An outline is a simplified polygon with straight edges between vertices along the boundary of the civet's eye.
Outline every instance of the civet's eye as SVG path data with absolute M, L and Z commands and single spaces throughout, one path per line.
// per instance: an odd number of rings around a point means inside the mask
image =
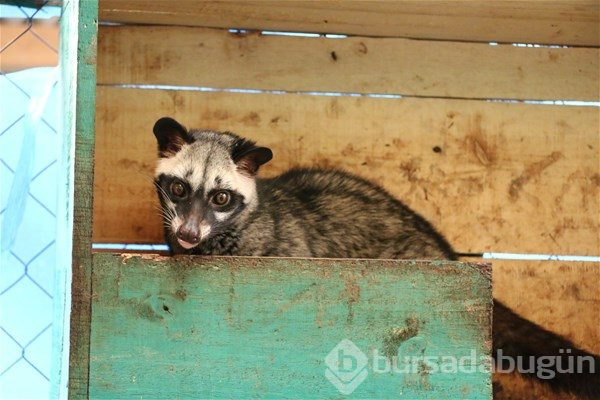
M 179 198 L 185 197 L 186 193 L 186 189 L 184 185 L 180 182 L 178 181 L 174 181 L 170 186 L 170 190 L 172 195 Z
M 219 206 L 223 206 L 229 203 L 230 199 L 230 194 L 226 191 L 219 191 L 212 196 L 212 201 L 215 205 Z

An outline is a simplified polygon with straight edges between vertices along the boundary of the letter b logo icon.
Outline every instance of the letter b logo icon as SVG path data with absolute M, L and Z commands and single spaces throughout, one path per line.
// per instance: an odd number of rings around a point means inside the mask
M 341 366 L 338 367 L 340 373 L 352 373 L 357 369 L 358 362 L 354 356 L 350 354 L 345 354 L 343 349 L 338 347 L 338 362 L 340 361 Z
M 368 360 L 365 354 L 350 340 L 344 339 L 326 356 L 325 361 L 327 368 L 324 374 L 327 378 L 342 394 L 347 395 L 352 393 L 366 378 L 368 374 L 367 366 Z

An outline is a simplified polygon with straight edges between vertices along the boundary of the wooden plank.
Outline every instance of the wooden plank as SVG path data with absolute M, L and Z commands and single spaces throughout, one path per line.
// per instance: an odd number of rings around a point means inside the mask
M 600 263 L 585 262 L 493 260 L 493 280 L 494 298 L 501 301 L 527 319 L 573 342 L 576 346 L 596 354 L 600 354 L 600 326 L 598 322 L 600 318 Z
M 65 345 L 64 354 L 68 354 L 69 362 L 65 369 L 58 372 L 61 380 L 57 398 L 65 397 L 67 390 L 62 386 L 68 374 L 68 394 L 70 399 L 88 398 L 90 318 L 91 310 L 91 285 L 92 259 L 91 255 L 92 221 L 92 198 L 94 174 L 94 132 L 96 81 L 96 68 L 97 0 L 73 0 L 64 3 L 61 21 L 61 58 L 64 101 L 63 129 L 65 133 L 62 151 L 62 167 L 65 168 L 67 180 L 62 182 L 67 202 L 62 205 L 68 210 L 60 210 L 58 215 L 67 219 L 56 223 L 67 223 L 71 226 L 63 231 L 63 236 L 58 236 L 57 241 L 61 247 L 67 246 L 70 254 L 65 256 L 65 261 L 70 262 L 71 270 L 61 275 L 60 279 L 71 286 L 66 295 L 70 295 L 70 301 L 63 298 L 57 307 L 71 307 L 57 321 L 64 319 L 65 329 L 70 329 L 70 336 L 63 333 L 56 337 L 69 337 L 70 348 Z M 70 316 L 70 325 L 66 322 Z
M 102 20 L 129 23 L 175 25 L 187 25 L 224 28 L 236 28 L 378 36 L 403 37 L 465 41 L 537 43 L 594 46 L 600 45 L 599 32 L 600 20 L 598 2 L 593 0 L 547 1 L 516 1 L 489 2 L 485 0 L 469 1 L 359 1 L 346 2 L 332 1 L 206 1 L 182 0 L 177 2 L 177 8 L 168 0 L 128 0 L 101 0 L 100 5 L 100 16 Z
M 600 326 L 598 322 L 600 315 L 600 263 L 583 262 L 494 260 L 485 260 L 493 263 L 493 277 L 494 299 L 499 300 L 525 318 L 571 342 L 562 342 L 558 339 L 544 336 L 540 333 L 528 332 L 529 340 L 550 343 L 557 349 L 572 349 L 574 353 L 579 349 L 596 354 L 600 354 Z M 494 387 L 500 386 L 502 390 L 494 395 L 503 399 L 524 398 L 574 400 L 585 398 L 595 398 L 593 393 L 584 394 L 586 388 L 594 388 L 594 383 L 581 382 L 568 385 L 557 385 L 564 388 L 570 386 L 580 393 L 555 392 L 531 379 L 525 379 L 520 374 L 494 374 Z M 495 309 L 493 329 L 496 345 L 504 339 L 496 333 L 504 331 L 514 338 L 522 335 L 519 329 L 508 329 L 502 318 L 498 318 Z M 527 342 L 527 337 L 520 342 Z M 596 355 L 596 366 L 599 359 Z M 588 379 L 595 379 L 591 375 Z
M 533 349 L 539 355 L 559 354 L 561 348 L 565 354 L 572 352 L 581 356 L 600 353 L 600 326 L 598 322 L 600 315 L 600 263 L 581 262 L 506 260 L 483 260 L 492 263 L 495 306 L 493 314 L 493 329 L 495 349 L 505 346 L 505 350 L 510 349 L 518 354 L 515 345 Z M 557 390 L 561 387 L 563 391 L 554 391 L 547 385 L 541 385 L 539 381 L 528 379 L 517 373 L 497 373 L 493 375 L 494 389 L 494 398 L 503 399 L 532 398 L 539 399 L 574 400 L 599 397 L 591 389 L 597 387 L 593 373 L 584 378 L 580 374 L 559 376 L 550 383 Z M 519 315 L 552 333 L 530 327 L 528 322 L 516 323 L 498 308 L 498 301 L 511 308 Z M 600 357 L 595 356 L 597 366 Z M 506 346 L 512 341 L 513 346 Z M 570 388 L 571 393 L 565 392 Z
M 8 73 L 18 71 L 23 69 L 36 67 L 55 66 L 58 64 L 58 50 L 59 28 L 57 19 L 37 19 L 33 20 L 31 29 L 27 30 L 28 25 L 26 20 L 20 19 L 6 19 L 0 18 L 0 29 L 2 33 L 0 36 L 0 48 L 3 49 L 0 59 L 0 73 Z M 9 43 L 18 38 L 13 44 Z M 20 34 L 28 30 L 24 35 Z
M 94 241 L 99 242 L 162 242 L 162 231 L 152 179 L 157 150 L 151 127 L 160 116 L 171 115 L 188 126 L 234 131 L 273 148 L 274 158 L 263 170 L 264 176 L 271 176 L 296 165 L 344 168 L 379 183 L 435 224 L 458 250 L 464 252 L 519 252 L 597 255 L 599 251 L 599 114 L 597 108 L 516 104 L 458 100 L 418 99 L 386 99 L 362 97 L 340 97 L 147 90 L 98 87 L 98 94 Z
M 479 370 L 474 373 L 410 372 L 399 375 L 373 371 L 373 350 L 387 356 L 427 356 L 441 369 L 441 356 L 457 357 L 470 356 L 472 349 L 477 353 L 476 366 L 482 366 L 480 356 L 490 355 L 491 288 L 488 269 L 482 266 L 447 262 L 431 262 L 233 258 L 167 258 L 156 256 L 137 257 L 129 255 L 95 254 L 90 377 L 90 398 L 334 398 L 340 394 L 326 377 L 326 357 L 342 339 L 350 340 L 368 357 L 367 376 L 352 394 L 360 398 L 391 398 L 401 393 L 408 398 L 458 398 L 491 399 L 491 373 Z
M 575 100 L 599 101 L 600 49 L 582 48 L 522 48 L 509 45 L 491 46 L 487 44 L 358 37 L 338 39 L 273 36 L 254 34 L 239 35 L 216 29 L 155 26 L 103 26 L 99 32 L 98 82 L 102 84 L 147 84 L 276 90 L 397 94 L 436 97 Z

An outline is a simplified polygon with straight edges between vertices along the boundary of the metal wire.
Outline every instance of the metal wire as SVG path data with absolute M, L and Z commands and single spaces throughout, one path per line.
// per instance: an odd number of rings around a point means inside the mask
M 15 379 L 29 384 L 46 382 L 49 390 L 51 343 L 53 284 L 55 236 L 41 234 L 36 224 L 51 224 L 56 222 L 56 187 L 50 184 L 57 169 L 58 146 L 40 149 L 45 163 L 37 162 L 30 181 L 26 210 L 35 208 L 35 215 L 41 216 L 40 220 L 22 224 L 16 240 L 0 268 L 0 345 L 1 349 L 0 364 L 0 398 L 7 399 L 15 394 Z M 26 108 L 16 109 L 11 116 L 4 108 L 0 120 L 5 128 L 0 131 L 0 170 L 4 192 L 15 174 L 14 145 L 19 143 L 23 133 L 23 121 L 27 112 Z M 2 6 L 4 11 L 8 7 L 13 11 L 20 11 L 26 24 L 23 30 L 0 49 L 0 55 L 20 41 L 26 35 L 30 35 L 57 54 L 58 50 L 35 30 L 34 19 L 46 13 L 45 8 L 49 2 L 45 1 L 38 9 L 28 9 L 20 6 Z M 2 100 L 9 104 L 21 100 L 26 106 L 32 96 L 16 75 L 0 72 L 0 83 L 6 88 L 13 87 L 16 91 L 3 90 L 0 96 L 13 96 Z M 56 140 L 57 133 L 54 118 L 42 118 L 44 133 L 46 144 Z M 6 204 L 0 204 L 0 218 L 5 217 Z M 8 394 L 1 391 L 13 384 Z

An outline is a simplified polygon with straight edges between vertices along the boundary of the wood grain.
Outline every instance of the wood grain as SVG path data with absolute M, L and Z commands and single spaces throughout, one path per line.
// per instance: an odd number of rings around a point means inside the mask
M 385 374 L 373 372 L 373 349 L 387 356 L 453 356 L 458 359 L 476 352 L 476 367 L 481 365 L 480 356 L 490 354 L 491 289 L 488 275 L 480 266 L 456 263 L 431 262 L 234 258 L 167 258 L 155 256 L 138 257 L 127 255 L 95 254 L 90 377 L 90 398 L 336 398 L 341 395 L 325 376 L 325 358 L 343 338 L 350 340 L 368 357 L 368 375 L 353 394 L 359 398 L 391 398 L 401 393 L 408 398 L 464 398 L 491 399 L 491 373 L 480 371 L 473 373 L 423 373 Z
M 600 263 L 583 262 L 492 260 L 494 298 L 499 300 L 516 311 L 525 318 L 573 342 L 576 346 L 596 354 L 600 354 L 600 289 Z
M 64 327 L 70 329 L 69 341 L 62 350 L 63 356 L 68 355 L 69 361 L 57 374 L 64 385 L 68 374 L 68 390 L 62 386 L 54 393 L 56 398 L 65 398 L 67 392 L 70 399 L 84 399 L 89 397 L 89 354 L 91 321 L 92 259 L 91 251 L 92 237 L 94 168 L 96 76 L 97 1 L 67 1 L 63 8 L 61 20 L 61 60 L 63 113 L 62 117 L 64 136 L 61 151 L 61 167 L 66 183 L 61 189 L 69 193 L 58 215 L 68 218 L 58 224 L 69 224 L 57 237 L 57 247 L 67 250 L 66 260 L 69 264 L 60 265 L 59 270 L 71 268 L 62 281 L 72 286 L 65 291 L 68 297 L 56 300 L 63 301 L 55 306 L 59 311 L 63 306 L 72 308 L 62 310 L 63 314 L 56 319 L 59 331 Z M 55 338 L 65 338 L 68 334 L 60 332 Z M 72 241 L 67 237 L 72 234 Z
M 168 0 L 101 0 L 100 5 L 100 16 L 102 20 L 131 23 L 171 25 L 188 25 L 224 28 L 236 28 L 380 36 L 467 41 L 535 43 L 600 46 L 600 21 L 598 3 L 592 0 L 551 1 L 512 1 L 492 2 L 483 0 L 471 1 L 323 1 L 209 1 L 179 0 L 176 7 Z
M 95 242 L 162 242 L 162 229 L 151 179 L 156 158 L 156 146 L 151 127 L 158 118 L 169 114 L 188 126 L 233 131 L 273 148 L 274 158 L 263 170 L 264 176 L 272 176 L 296 165 L 344 168 L 378 183 L 426 217 L 445 235 L 459 252 L 495 251 L 595 255 L 599 254 L 599 114 L 597 108 L 515 104 L 458 100 L 416 99 L 387 99 L 360 97 L 332 97 L 286 94 L 205 93 L 188 91 L 140 90 L 99 87 L 98 94 L 94 236 Z
M 600 50 L 588 48 L 522 48 L 509 45 L 491 46 L 487 44 L 427 41 L 392 38 L 373 38 L 357 37 L 339 39 L 268 36 L 256 34 L 237 35 L 224 30 L 186 27 L 144 26 L 103 26 L 99 33 L 98 82 L 102 84 L 149 84 L 273 90 L 396 94 L 435 97 L 576 100 L 600 100 L 599 84 Z

